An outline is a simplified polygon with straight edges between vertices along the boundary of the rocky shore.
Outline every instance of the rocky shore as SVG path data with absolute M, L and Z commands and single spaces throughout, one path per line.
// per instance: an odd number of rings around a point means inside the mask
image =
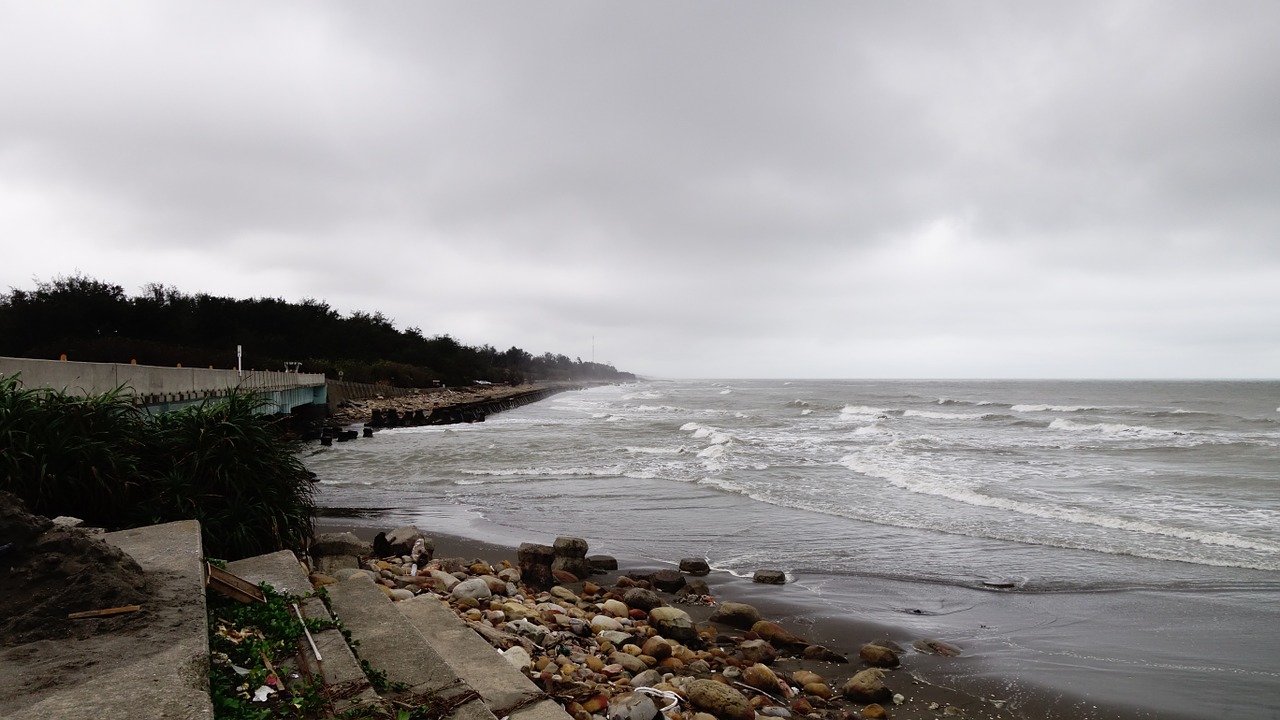
M 530 403 L 562 391 L 582 388 L 582 384 L 572 383 L 526 384 L 517 385 L 480 385 L 455 388 L 423 388 L 404 395 L 345 401 L 337 408 L 330 419 L 332 423 L 343 426 L 362 425 L 374 428 L 483 421 L 488 414 Z
M 848 647 L 823 646 L 804 638 L 802 628 L 790 628 L 765 618 L 757 607 L 717 596 L 706 562 L 696 558 L 682 559 L 678 569 L 621 569 L 610 556 L 589 555 L 585 539 L 561 536 L 551 545 L 524 543 L 512 558 L 492 562 L 476 557 L 437 557 L 434 541 L 412 526 L 362 540 L 349 532 L 321 533 L 311 548 L 314 584 L 318 587 L 359 575 L 375 583 L 393 600 L 406 600 L 425 593 L 437 597 L 578 720 L 653 720 L 661 714 L 669 720 L 755 720 L 763 717 L 847 720 L 851 718 L 1034 717 L 1000 699 L 928 684 L 911 674 L 917 660 L 959 659 L 964 650 L 940 638 L 921 638 L 907 649 L 886 638 L 850 638 Z M 777 576 L 762 572 L 757 581 L 777 581 Z

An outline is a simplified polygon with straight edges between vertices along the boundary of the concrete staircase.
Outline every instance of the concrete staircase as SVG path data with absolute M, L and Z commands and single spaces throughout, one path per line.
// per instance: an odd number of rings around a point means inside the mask
M 144 633 L 114 637 L 108 634 L 71 642 L 69 660 L 41 660 L 41 647 L 25 646 L 0 653 L 0 717 L 39 720 L 210 720 L 214 715 L 208 687 L 209 653 L 202 550 L 198 522 L 186 521 L 106 534 L 105 539 L 133 556 L 157 585 L 154 601 L 143 609 L 151 617 Z M 304 661 L 322 676 L 336 714 L 389 698 L 420 704 L 427 699 L 450 711 L 444 716 L 458 720 L 570 720 L 570 716 L 432 594 L 394 603 L 365 576 L 327 587 L 333 613 L 358 645 L 359 661 L 337 627 L 313 634 L 322 661 L 309 656 Z M 305 569 L 290 551 L 282 551 L 229 563 L 227 570 L 255 584 L 267 583 L 278 591 L 301 596 L 312 591 Z M 95 667 L 86 681 L 62 685 L 44 680 L 65 675 L 58 662 L 72 662 L 75 668 Z M 360 660 L 383 672 L 392 688 L 379 695 L 362 669 Z M 314 596 L 300 603 L 304 615 L 329 620 L 329 608 Z
M 387 684 L 408 689 L 384 691 L 388 697 L 403 697 L 412 701 L 428 698 L 449 709 L 447 717 L 463 720 L 570 720 L 569 715 L 441 602 L 430 594 L 395 603 L 363 576 L 325 587 L 335 617 L 350 633 L 361 659 L 372 668 L 386 673 Z M 266 582 L 282 592 L 302 594 L 311 590 L 304 570 L 291 553 L 284 551 L 228 564 L 228 570 L 254 583 Z M 324 659 L 326 684 L 342 684 L 361 691 L 336 709 L 340 712 L 354 704 L 374 701 L 378 697 L 337 630 L 330 630 L 320 649 Z M 324 604 L 312 599 L 305 611 L 313 617 L 327 617 Z

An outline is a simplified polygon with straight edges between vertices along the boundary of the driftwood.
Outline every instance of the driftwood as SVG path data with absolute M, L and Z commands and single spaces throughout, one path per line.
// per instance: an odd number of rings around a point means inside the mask
M 467 621 L 468 625 L 484 638 L 487 642 L 496 648 L 503 650 L 518 644 L 531 654 L 542 648 L 528 639 L 511 633 L 500 631 L 492 627 L 476 621 Z
M 130 605 L 112 608 L 70 613 L 67 619 L 80 619 L 106 617 L 122 614 L 136 612 L 141 610 L 141 605 Z

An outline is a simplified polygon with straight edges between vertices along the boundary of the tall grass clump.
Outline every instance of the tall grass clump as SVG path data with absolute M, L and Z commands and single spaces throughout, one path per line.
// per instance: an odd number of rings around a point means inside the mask
M 21 389 L 15 378 L 0 378 L 0 483 L 0 487 L 22 497 L 31 511 L 48 516 L 71 515 L 101 526 L 129 514 L 137 499 L 142 450 L 146 442 L 146 416 L 119 390 L 88 397 L 52 390 Z
M 299 546 L 311 535 L 315 508 L 311 481 L 291 442 L 286 441 L 272 417 L 258 412 L 264 401 L 249 394 L 233 394 L 225 399 L 154 416 L 152 421 L 163 462 L 152 468 L 151 476 L 158 492 L 152 495 L 147 512 L 157 520 L 176 515 L 201 520 L 206 552 L 221 557 L 243 557 L 267 551 Z
M 291 443 L 270 416 L 258 413 L 263 401 L 251 395 L 235 393 L 226 399 L 150 416 L 119 390 L 89 397 L 42 389 L 24 389 L 16 377 L 0 378 L 0 488 L 20 496 L 33 511 L 48 516 L 71 515 L 103 527 L 114 529 L 185 519 L 201 521 L 205 552 L 219 557 L 236 558 L 301 545 L 310 534 L 315 511 L 312 484 Z

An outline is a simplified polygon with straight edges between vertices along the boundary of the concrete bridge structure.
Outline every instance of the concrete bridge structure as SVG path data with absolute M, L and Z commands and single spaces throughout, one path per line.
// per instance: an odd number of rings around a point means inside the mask
M 0 377 L 18 376 L 23 388 L 44 388 L 78 394 L 93 395 L 120 389 L 153 412 L 164 412 L 226 396 L 236 390 L 251 392 L 268 401 L 262 412 L 289 414 L 297 407 L 307 405 L 324 406 L 327 400 L 326 375 L 275 371 L 246 371 L 104 363 L 0 357 Z

